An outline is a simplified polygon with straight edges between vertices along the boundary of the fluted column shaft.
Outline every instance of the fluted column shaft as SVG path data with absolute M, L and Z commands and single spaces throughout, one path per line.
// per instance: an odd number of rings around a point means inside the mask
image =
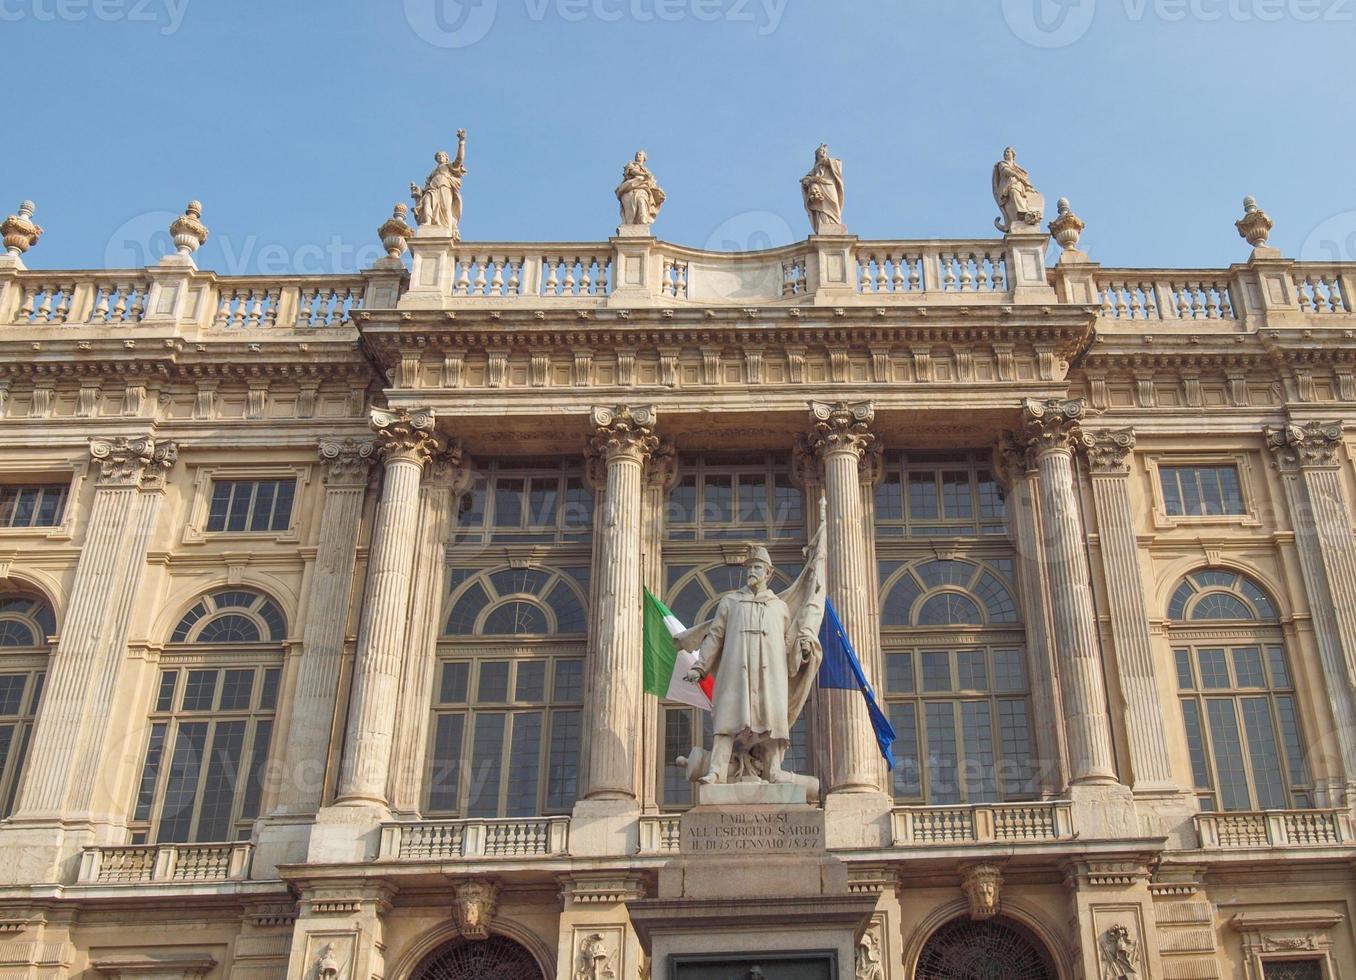
M 603 515 L 595 545 L 599 556 L 592 623 L 589 668 L 589 700 L 585 714 L 592 726 L 587 763 L 586 799 L 637 799 L 637 754 L 640 746 L 642 693 L 641 510 L 645 465 L 657 442 L 653 432 L 655 413 L 650 407 L 594 408 L 592 418 L 595 433 L 589 447 L 606 469 Z
M 1266 429 L 1266 438 L 1284 485 L 1309 602 L 1336 731 L 1325 752 L 1340 765 L 1347 794 L 1356 786 L 1356 678 L 1356 543 L 1351 536 L 1351 508 L 1343 488 L 1337 456 L 1342 443 L 1342 424 L 1312 422 Z
M 76 817 L 87 814 L 93 802 L 117 678 L 123 663 L 133 601 L 145 564 L 147 549 L 163 495 L 163 476 L 178 457 L 174 443 L 157 444 L 150 438 L 118 438 L 111 441 L 93 440 L 90 452 L 100 473 L 58 646 L 52 657 L 16 812 L 19 818 Z
M 1158 688 L 1134 520 L 1128 492 L 1129 463 L 1136 441 L 1131 429 L 1084 434 L 1080 443 L 1088 459 L 1104 569 L 1106 575 L 1113 639 L 1121 691 L 1125 703 L 1126 729 L 1134 790 L 1162 791 L 1175 788 L 1166 739 L 1166 721 Z
M 372 411 L 372 426 L 378 435 L 385 464 L 385 473 L 371 543 L 369 565 L 354 671 L 354 682 L 338 796 L 338 802 L 370 802 L 385 806 L 400 672 L 403 660 L 414 554 L 410 546 L 417 526 L 419 493 L 422 469 L 437 445 L 431 413 Z
M 1049 402 L 1029 401 L 1024 405 L 1024 435 L 1036 460 L 1046 544 L 1046 566 L 1050 587 L 1054 641 L 1060 669 L 1071 783 L 1114 783 L 1116 779 L 1104 680 L 1086 554 L 1087 540 L 1079 511 L 1072 469 L 1072 443 L 1083 408 L 1080 402 L 1054 400 Z
M 860 469 L 864 453 L 877 442 L 868 429 L 875 416 L 871 404 L 812 403 L 809 445 L 821 462 L 826 509 L 827 591 L 848 636 L 852 639 L 869 682 L 875 686 L 879 671 L 879 640 L 871 612 L 870 593 L 876 589 L 876 570 L 870 559 L 863 511 Z M 830 756 L 827 792 L 882 792 L 885 768 L 863 697 L 857 691 L 819 690 L 822 716 L 827 721 Z
M 355 558 L 371 462 L 376 450 L 372 440 L 322 440 L 318 449 L 325 472 L 325 491 L 297 673 L 286 737 L 281 746 L 282 766 L 274 812 L 279 814 L 314 813 L 321 803 L 353 583 Z

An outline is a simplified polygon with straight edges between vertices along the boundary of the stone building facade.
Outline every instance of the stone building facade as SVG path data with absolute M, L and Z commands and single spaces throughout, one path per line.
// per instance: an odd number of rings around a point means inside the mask
M 642 693 L 641 588 L 696 623 L 733 584 L 748 541 L 766 542 L 785 587 L 825 506 L 830 594 L 897 735 L 887 769 L 856 693 L 819 690 L 795 731 L 788 763 L 821 779 L 828 851 L 846 866 L 850 893 L 875 902 L 856 951 L 859 980 L 951 976 L 1000 963 L 1011 980 L 1278 980 L 1356 977 L 1356 854 L 1350 817 L 1356 786 L 1356 312 L 1356 266 L 1292 262 L 1254 233 L 1247 261 L 1211 270 L 1104 269 L 1076 247 L 1081 223 L 1063 208 L 1054 235 L 1019 229 L 993 240 L 867 241 L 836 233 L 757 253 L 711 254 L 634 233 L 598 243 L 482 244 L 388 222 L 389 257 L 351 277 L 219 277 L 192 262 L 205 230 L 195 209 L 174 225 L 180 252 L 147 269 L 55 272 L 25 270 L 31 210 L 6 222 L 0 306 L 0 977 L 452 978 L 484 975 L 609 980 L 649 976 L 648 944 L 627 909 L 655 894 L 692 791 L 673 759 L 702 739 L 703 713 Z

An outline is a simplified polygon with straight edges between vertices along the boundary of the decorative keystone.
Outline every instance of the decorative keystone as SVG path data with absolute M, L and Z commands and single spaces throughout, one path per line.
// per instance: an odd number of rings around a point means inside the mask
M 1259 208 L 1255 198 L 1249 196 L 1244 198 L 1244 216 L 1235 222 L 1239 234 L 1254 248 L 1265 247 L 1274 224 L 1268 215 Z
M 7 254 L 17 258 L 37 243 L 43 232 L 42 228 L 30 220 L 35 210 L 34 202 L 26 200 L 20 203 L 17 215 L 9 215 L 0 226 Z
M 194 199 L 186 204 L 185 213 L 172 223 L 169 230 L 179 255 L 188 256 L 197 251 L 208 239 L 209 231 L 201 221 L 202 204 Z
M 1049 223 L 1049 229 L 1062 250 L 1068 250 L 1077 248 L 1081 234 L 1087 225 L 1072 211 L 1068 198 L 1060 198 L 1057 203 L 1058 216 Z
M 403 203 L 396 203 L 391 217 L 377 231 L 388 258 L 397 259 L 408 249 L 407 240 L 414 234 L 414 230 L 406 223 L 409 207 Z

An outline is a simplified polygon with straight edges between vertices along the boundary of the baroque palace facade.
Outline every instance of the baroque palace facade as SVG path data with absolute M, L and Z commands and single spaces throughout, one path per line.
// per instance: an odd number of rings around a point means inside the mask
M 654 913 L 632 914 L 663 895 L 693 791 L 676 759 L 703 741 L 704 713 L 642 693 L 641 588 L 696 624 L 740 578 L 747 542 L 765 543 L 784 589 L 824 513 L 830 595 L 897 736 L 886 768 L 855 692 L 818 690 L 794 731 L 787 766 L 820 778 L 826 846 L 860 905 L 855 974 L 861 980 L 930 977 L 1313 980 L 1355 979 L 1356 503 L 1356 265 L 1296 263 L 1265 244 L 1270 221 L 1251 205 L 1238 230 L 1255 246 L 1245 262 L 1211 270 L 1104 269 L 1076 246 L 1082 225 L 1063 201 L 1050 233 L 1020 220 L 992 240 L 864 241 L 812 213 L 816 235 L 773 251 L 716 254 L 661 242 L 639 220 L 605 243 L 473 244 L 433 221 L 412 233 L 401 209 L 380 231 L 390 254 L 359 275 L 227 278 L 196 268 L 191 254 L 207 235 L 196 203 L 172 228 L 179 251 L 147 269 L 29 272 L 20 257 L 38 238 L 28 205 L 6 223 L 0 301 L 0 977 L 460 978 L 477 976 L 620 980 L 649 976 Z

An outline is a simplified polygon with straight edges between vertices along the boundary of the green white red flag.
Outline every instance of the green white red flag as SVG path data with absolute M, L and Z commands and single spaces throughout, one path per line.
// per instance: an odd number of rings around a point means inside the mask
M 684 679 L 697 660 L 697 651 L 684 649 L 680 638 L 689 631 L 663 603 L 646 589 L 643 599 L 644 690 L 660 698 L 692 706 L 710 712 L 712 708 L 713 677 L 709 674 L 696 684 Z

